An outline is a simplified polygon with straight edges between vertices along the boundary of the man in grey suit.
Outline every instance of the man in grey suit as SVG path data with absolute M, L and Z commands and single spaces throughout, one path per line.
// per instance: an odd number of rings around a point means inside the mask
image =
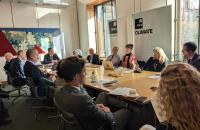
M 193 66 L 200 72 L 200 54 L 199 56 L 196 52 L 197 46 L 194 42 L 186 42 L 183 46 L 183 50 L 182 50 L 184 57 L 187 62 L 188 63 Z
M 84 62 L 83 60 L 76 57 L 68 57 L 70 58 L 63 59 L 60 63 L 57 69 L 59 76 L 59 77 L 64 79 L 66 83 L 61 89 L 57 91 L 55 95 L 55 99 L 58 105 L 64 110 L 73 114 L 78 120 L 83 130 L 99 130 L 97 129 L 102 128 L 105 130 L 113 130 L 113 128 L 116 128 L 116 130 L 124 130 L 128 119 L 129 114 L 130 115 L 129 111 L 125 109 L 121 109 L 117 111 L 114 113 L 111 112 L 110 108 L 106 106 L 107 104 L 105 98 L 106 98 L 105 93 L 100 94 L 100 95 L 97 99 L 97 103 L 101 103 L 102 100 L 102 104 L 96 104 L 93 100 L 93 98 L 88 95 L 85 91 L 82 86 L 84 81 L 85 75 L 85 71 Z

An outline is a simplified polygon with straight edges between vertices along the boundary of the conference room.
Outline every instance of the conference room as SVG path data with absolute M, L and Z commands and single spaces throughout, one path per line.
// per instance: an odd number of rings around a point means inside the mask
M 200 96 L 200 37 L 200 7 L 199 0 L 0 0 L 0 130 L 200 130 L 200 108 L 199 104 Z

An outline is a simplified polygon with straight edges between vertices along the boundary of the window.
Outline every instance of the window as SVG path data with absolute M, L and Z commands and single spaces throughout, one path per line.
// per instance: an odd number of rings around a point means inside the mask
M 175 51 L 177 51 L 175 59 L 179 60 L 183 60 L 182 51 L 182 46 L 185 42 L 189 41 L 193 41 L 194 42 L 199 46 L 199 10 L 199 0 L 180 0 L 180 4 L 178 1 L 176 5 L 177 5 L 178 17 L 177 22 L 178 20 L 177 26 L 180 26 L 178 27 L 178 31 L 179 33 L 177 35 L 178 40 L 177 47 Z
M 95 14 L 96 32 L 96 44 L 97 52 L 99 53 L 100 57 L 106 57 L 111 54 L 111 45 L 110 40 L 109 27 L 108 22 L 112 20 L 116 19 L 116 2 L 115 0 L 111 0 L 111 1 L 95 6 Z

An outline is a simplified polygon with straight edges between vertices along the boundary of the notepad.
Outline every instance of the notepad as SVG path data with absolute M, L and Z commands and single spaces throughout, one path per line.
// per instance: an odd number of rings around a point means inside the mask
M 100 83 L 104 85 L 106 85 L 116 83 L 119 81 L 115 80 L 103 79 L 104 80 L 99 80 Z
M 160 79 L 161 78 L 160 75 L 150 75 L 152 76 L 148 76 L 148 78 L 153 79 Z
M 136 91 L 136 89 L 133 89 L 124 87 L 120 87 L 118 88 L 117 88 L 109 92 L 109 94 L 114 95 L 124 96 L 135 97 L 139 96 L 139 95 Z

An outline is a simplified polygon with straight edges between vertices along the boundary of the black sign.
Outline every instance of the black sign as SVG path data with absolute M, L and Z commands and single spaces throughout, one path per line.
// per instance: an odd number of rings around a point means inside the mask
M 136 32 L 135 30 L 135 35 L 141 35 L 148 34 L 152 34 L 153 33 L 153 29 L 150 29 L 146 28 L 148 29 L 143 29 L 143 21 L 144 23 L 143 18 L 138 18 L 136 19 L 135 20 L 135 28 Z
M 110 34 L 116 34 L 117 32 L 117 20 L 112 20 L 114 21 L 109 21 L 109 28 Z
M 142 29 L 143 27 L 143 18 L 138 18 L 140 19 L 135 19 L 135 29 Z

